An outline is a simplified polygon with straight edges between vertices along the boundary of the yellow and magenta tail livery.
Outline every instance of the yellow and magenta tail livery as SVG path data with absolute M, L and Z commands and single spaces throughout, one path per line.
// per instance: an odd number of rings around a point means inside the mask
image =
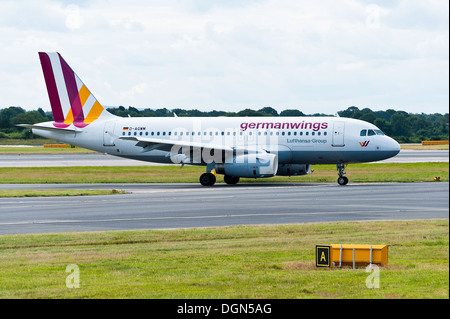
M 72 123 L 75 127 L 82 128 L 100 117 L 104 109 L 66 62 L 59 53 L 55 52 L 51 53 L 39 52 L 39 55 L 43 71 L 49 97 L 54 118 L 54 126 L 60 128 L 69 127 Z

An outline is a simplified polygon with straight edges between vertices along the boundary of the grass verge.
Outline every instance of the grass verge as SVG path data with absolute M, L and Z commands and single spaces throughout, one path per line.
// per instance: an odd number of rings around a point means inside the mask
M 449 144 L 433 145 L 412 144 L 411 144 L 401 144 L 401 149 L 404 150 L 449 150 Z
M 449 298 L 449 222 L 445 220 L 355 222 L 264 226 L 242 226 L 195 229 L 50 234 L 36 235 L 0 235 L 0 298 L 384 298 Z M 319 269 L 315 267 L 314 245 L 331 243 L 376 244 L 389 244 L 389 261 L 387 266 L 380 268 L 380 288 L 367 289 L 366 280 L 369 274 L 362 269 Z M 66 285 L 67 274 L 66 267 L 73 264 L 79 267 L 80 288 L 68 289 Z
M 27 139 L 20 139 L 4 138 L 0 138 L 0 145 L 28 145 L 41 146 L 44 144 L 49 144 L 60 143 L 52 139 L 43 138 Z
M 39 167 L 23 168 L 0 168 L 0 183 L 198 183 L 199 176 L 205 171 L 205 167 L 186 166 L 181 169 L 177 166 L 140 166 L 136 167 L 51 167 L 43 168 Z M 449 163 L 377 163 L 375 164 L 356 164 L 350 165 L 346 168 L 347 176 L 351 182 L 419 182 L 433 181 L 435 176 L 439 176 L 441 181 L 449 181 Z M 241 179 L 241 182 L 293 182 L 298 183 L 321 182 L 336 182 L 337 178 L 336 165 L 313 165 L 314 172 L 310 175 L 295 177 L 284 177 L 280 176 L 264 179 Z M 223 175 L 217 175 L 217 182 L 223 183 Z
M 72 148 L 45 148 L 41 146 L 37 146 L 35 147 L 0 147 L 0 154 L 80 154 L 95 153 L 97 152 L 78 147 Z

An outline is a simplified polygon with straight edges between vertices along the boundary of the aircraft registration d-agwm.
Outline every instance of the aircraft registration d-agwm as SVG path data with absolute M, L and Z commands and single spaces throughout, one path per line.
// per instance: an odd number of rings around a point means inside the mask
M 58 52 L 39 52 L 39 54 L 54 120 L 33 125 L 25 124 L 19 126 L 30 127 L 34 134 L 84 148 L 121 157 L 150 162 L 198 165 L 206 166 L 206 171 L 198 178 L 203 186 L 213 186 L 216 181 L 216 174 L 223 174 L 225 183 L 230 184 L 237 184 L 240 178 L 263 178 L 277 175 L 286 176 L 296 176 L 309 174 L 312 164 L 337 164 L 338 185 L 345 185 L 349 182 L 344 170 L 347 164 L 378 161 L 392 157 L 399 153 L 400 145 L 372 124 L 361 120 L 337 117 L 157 117 L 122 118 L 109 113 L 97 100 Z

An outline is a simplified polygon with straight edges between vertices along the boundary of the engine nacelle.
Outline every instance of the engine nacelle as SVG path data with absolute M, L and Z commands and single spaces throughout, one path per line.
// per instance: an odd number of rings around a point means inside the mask
M 216 164 L 215 167 L 216 173 L 221 174 L 237 177 L 258 178 L 263 177 L 271 177 L 276 175 L 278 167 L 278 160 L 277 155 L 273 154 L 265 153 L 261 154 L 250 154 L 235 156 L 232 163 L 228 163 Z
M 310 164 L 280 164 L 276 175 L 281 176 L 299 176 L 308 174 L 310 171 Z

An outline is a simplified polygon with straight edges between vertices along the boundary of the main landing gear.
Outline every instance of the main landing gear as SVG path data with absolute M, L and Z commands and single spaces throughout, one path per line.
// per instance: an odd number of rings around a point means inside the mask
M 215 169 L 213 164 L 209 164 L 208 163 L 206 172 L 201 175 L 199 180 L 201 185 L 206 186 L 212 186 L 215 184 L 216 180 L 216 174 Z M 233 185 L 238 183 L 240 178 L 235 176 L 225 175 L 224 176 L 224 182 L 230 185 Z
M 346 164 L 342 163 L 339 164 L 337 164 L 337 168 L 339 176 L 337 181 L 339 185 L 346 185 L 348 182 L 348 178 L 343 175 L 347 173 L 344 171 Z
M 200 180 L 201 185 L 206 186 L 212 186 L 215 184 L 216 180 L 216 176 L 212 173 L 205 173 L 201 175 L 199 180 Z M 230 184 L 228 185 L 233 185 L 238 183 L 240 178 L 238 177 L 227 175 L 225 175 L 224 178 L 225 183 Z
M 204 173 L 201 175 L 199 180 L 201 185 L 206 186 L 212 186 L 214 185 L 216 181 L 216 177 L 214 165 L 216 165 L 213 163 L 211 163 L 207 165 L 206 169 L 206 173 Z
M 203 173 L 200 177 L 200 181 L 201 185 L 206 186 L 212 186 L 215 184 L 216 180 L 216 176 L 213 174 L 209 172 L 210 173 Z
M 224 178 L 225 183 L 230 184 L 228 185 L 233 185 L 238 183 L 240 179 L 241 178 L 233 176 L 227 175 L 225 175 Z

